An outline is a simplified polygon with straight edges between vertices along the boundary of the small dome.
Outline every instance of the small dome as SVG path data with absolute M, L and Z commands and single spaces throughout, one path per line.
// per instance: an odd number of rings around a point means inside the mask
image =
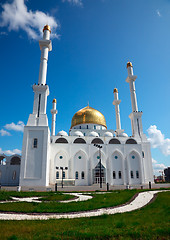
M 54 97 L 53 102 L 54 103 L 56 103 L 56 99 Z
M 96 124 L 104 126 L 107 129 L 106 122 L 105 118 L 103 114 L 97 110 L 88 106 L 80 110 L 76 113 L 74 115 L 72 119 L 71 126 L 71 128 L 77 125 L 84 124 Z
M 83 137 L 84 136 L 82 132 L 80 131 L 76 131 L 72 134 L 75 136 L 78 136 Z
M 68 136 L 67 132 L 66 132 L 62 130 L 63 131 L 58 132 L 57 135 L 58 136 Z
M 113 137 L 113 134 L 110 132 L 105 132 L 104 135 L 104 137 Z
M 89 133 L 89 136 L 94 137 L 99 137 L 99 134 L 97 132 L 93 131 Z
M 132 63 L 131 62 L 127 62 L 127 69 L 129 67 L 133 67 Z
M 129 136 L 125 133 L 122 133 L 118 136 L 123 137 L 127 137 Z
M 118 93 L 118 89 L 116 88 L 115 87 L 113 92 L 115 93 Z

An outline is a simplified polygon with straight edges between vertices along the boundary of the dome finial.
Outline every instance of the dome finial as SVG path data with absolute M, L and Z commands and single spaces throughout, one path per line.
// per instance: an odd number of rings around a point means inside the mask
M 127 69 L 129 67 L 133 67 L 132 62 L 128 61 L 127 64 Z
M 116 88 L 115 87 L 113 93 L 118 93 L 118 89 Z
M 43 33 L 46 29 L 47 30 L 51 33 L 51 29 L 49 25 L 48 24 L 44 26 L 43 31 Z
M 56 99 L 54 98 L 52 102 L 52 103 L 56 103 Z

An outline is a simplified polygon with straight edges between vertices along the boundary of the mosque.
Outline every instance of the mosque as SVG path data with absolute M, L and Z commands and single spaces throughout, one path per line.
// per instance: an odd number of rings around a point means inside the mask
M 95 184 L 125 185 L 136 185 L 153 183 L 153 174 L 150 145 L 142 128 L 142 112 L 138 111 L 135 87 L 135 81 L 137 77 L 133 73 L 133 67 L 131 62 L 127 62 L 127 69 L 128 75 L 125 81 L 129 84 L 131 97 L 132 111 L 129 116 L 132 128 L 132 136 L 128 136 L 121 128 L 120 113 L 119 107 L 120 101 L 118 95 L 118 90 L 114 88 L 114 98 L 113 105 L 115 106 L 116 118 L 116 130 L 107 129 L 106 121 L 104 115 L 97 110 L 89 106 L 83 108 L 74 114 L 69 132 L 61 131 L 55 135 L 55 124 L 57 111 L 56 108 L 56 99 L 53 100 L 51 113 L 52 119 L 51 133 L 50 133 L 46 111 L 47 97 L 49 94 L 49 88 L 46 82 L 48 52 L 52 50 L 52 44 L 50 38 L 51 28 L 47 25 L 43 28 L 43 39 L 39 41 L 41 53 L 41 58 L 38 84 L 33 85 L 34 96 L 33 113 L 29 115 L 28 123 L 24 128 L 23 142 L 19 184 L 22 189 L 26 188 L 53 187 L 56 183 L 71 186 L 89 186 Z

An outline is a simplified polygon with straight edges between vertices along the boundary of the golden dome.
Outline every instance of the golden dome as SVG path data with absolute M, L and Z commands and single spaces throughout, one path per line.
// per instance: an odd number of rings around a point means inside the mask
M 131 62 L 127 62 L 127 69 L 129 67 L 133 67 L 132 63 Z
M 53 102 L 54 103 L 56 103 L 56 99 L 54 97 Z
M 116 88 L 115 87 L 113 92 L 115 93 L 118 93 L 118 89 Z
M 43 33 L 46 29 L 47 30 L 51 33 L 51 29 L 49 25 L 45 25 L 43 31 Z
M 72 119 L 71 126 L 71 128 L 77 125 L 82 124 L 90 124 L 90 123 L 94 124 L 98 124 L 103 126 L 107 128 L 106 123 L 106 121 L 104 115 L 100 112 L 95 109 L 88 106 L 80 110 L 76 113 L 74 115 Z

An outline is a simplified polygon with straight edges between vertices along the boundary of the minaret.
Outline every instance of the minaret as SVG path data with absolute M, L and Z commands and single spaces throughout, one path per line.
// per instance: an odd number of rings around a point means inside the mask
M 123 132 L 125 131 L 121 129 L 120 113 L 119 105 L 121 101 L 120 99 L 119 101 L 118 94 L 118 90 L 116 87 L 113 92 L 114 94 L 114 100 L 112 104 L 115 105 L 116 119 L 116 127 L 117 129 L 115 131 L 118 137 L 122 132 Z
M 38 84 L 33 85 L 34 96 L 33 113 L 29 115 L 29 118 L 27 124 L 24 128 L 23 144 L 22 149 L 22 157 L 20 175 L 20 187 L 44 187 L 49 186 L 50 176 L 49 172 L 50 166 L 49 145 L 50 147 L 50 131 L 48 125 L 48 120 L 46 112 L 47 98 L 49 94 L 49 88 L 46 82 L 47 66 L 48 56 L 48 52 L 52 50 L 52 46 L 50 38 L 50 34 L 51 32 L 50 28 L 47 24 L 43 30 L 43 39 L 39 41 L 39 44 L 41 52 L 41 59 L 39 71 L 39 79 Z
M 57 112 L 56 107 L 56 102 L 57 102 L 55 98 L 54 97 L 52 104 L 53 104 L 53 108 L 51 109 L 52 119 L 51 132 L 51 136 L 55 136 L 55 128 L 56 116 Z
M 49 94 L 49 88 L 47 84 L 46 85 L 47 66 L 48 56 L 48 52 L 52 50 L 52 46 L 50 38 L 50 32 L 51 34 L 50 26 L 46 25 L 43 30 L 43 40 L 39 40 L 39 44 L 41 52 L 41 59 L 39 71 L 39 76 L 38 85 L 36 84 L 33 85 L 34 97 L 33 112 L 29 117 L 28 121 L 27 126 L 48 126 L 48 121 L 46 113 L 47 97 Z
M 132 136 L 135 137 L 142 137 L 143 133 L 142 124 L 141 116 L 142 118 L 142 112 L 139 112 L 138 110 L 136 94 L 135 87 L 135 81 L 137 77 L 138 76 L 133 75 L 133 66 L 131 62 L 128 62 L 127 65 L 128 77 L 126 78 L 126 82 L 130 83 L 129 84 L 131 96 L 132 112 L 129 116 L 130 120 L 131 118 L 132 132 Z

